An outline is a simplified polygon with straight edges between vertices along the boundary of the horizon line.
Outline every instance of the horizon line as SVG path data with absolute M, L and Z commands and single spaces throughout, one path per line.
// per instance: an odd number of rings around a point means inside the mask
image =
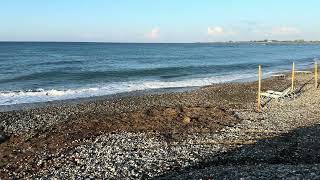
M 35 40 L 25 40 L 27 41 L 21 40 L 23 41 L 17 40 L 19 41 L 13 40 L 0 40 L 0 43 L 6 42 L 11 43 L 36 43 L 105 43 L 124 44 L 169 44 L 185 44 L 204 43 L 231 43 L 250 42 L 264 42 L 268 43 L 273 42 L 320 42 L 320 40 L 306 40 L 302 39 L 286 40 L 266 39 L 262 40 L 243 40 L 235 41 L 237 40 L 219 41 L 204 41 L 184 42 L 124 42 L 100 41 L 53 41 L 47 40 L 49 41 Z

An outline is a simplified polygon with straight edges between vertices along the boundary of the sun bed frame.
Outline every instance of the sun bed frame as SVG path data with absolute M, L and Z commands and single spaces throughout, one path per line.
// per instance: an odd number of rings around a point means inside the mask
M 263 93 L 261 93 L 262 98 L 263 97 L 277 99 L 282 99 L 288 97 L 292 97 L 294 94 L 295 93 L 291 91 L 291 88 L 288 88 L 284 90 L 285 91 L 280 92 L 269 90 Z

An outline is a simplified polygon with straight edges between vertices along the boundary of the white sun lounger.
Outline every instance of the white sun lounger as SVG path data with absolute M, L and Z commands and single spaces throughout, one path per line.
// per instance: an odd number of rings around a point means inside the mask
M 261 96 L 264 97 L 278 99 L 288 97 L 291 95 L 291 88 L 289 88 L 285 90 L 281 92 L 280 92 L 269 90 L 263 93 L 261 93 Z

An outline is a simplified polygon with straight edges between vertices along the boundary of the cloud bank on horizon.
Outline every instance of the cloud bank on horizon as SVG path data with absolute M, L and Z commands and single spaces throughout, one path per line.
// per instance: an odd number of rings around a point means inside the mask
M 243 40 L 258 40 L 267 39 L 290 40 L 298 39 L 315 40 L 320 40 L 320 24 L 318 20 L 320 16 L 317 12 L 320 5 L 320 1 L 316 0 L 301 1 L 285 0 L 263 0 L 259 1 L 247 0 L 240 1 L 236 0 L 215 1 L 209 0 L 196 1 L 172 0 L 153 1 L 143 0 L 129 2 L 108 0 L 102 1 L 96 0 L 86 1 L 68 0 L 45 1 L 37 0 L 22 1 L 16 0 L 2 0 L 0 4 L 0 41 L 91 41 L 114 42 L 189 42 Z
M 302 33 L 299 29 L 295 27 L 285 26 L 279 26 L 277 27 L 273 27 L 261 29 L 257 27 L 250 31 L 246 33 L 250 33 L 253 36 L 259 37 L 267 39 L 286 39 L 284 40 L 291 39 L 298 39 L 302 37 Z M 216 37 L 220 37 L 228 38 L 228 36 L 231 40 L 235 35 L 241 35 L 245 36 L 244 32 L 238 32 L 235 30 L 226 30 L 224 27 L 218 26 L 207 27 L 207 32 L 208 36 Z
M 208 27 L 208 30 L 207 28 L 208 35 L 213 36 L 231 36 L 236 34 L 236 32 L 232 31 L 228 31 L 223 28 L 224 27 L 217 26 L 213 26 L 215 27 Z
M 146 34 L 146 38 L 150 40 L 155 40 L 159 37 L 160 29 L 157 27 L 154 28 L 149 32 Z

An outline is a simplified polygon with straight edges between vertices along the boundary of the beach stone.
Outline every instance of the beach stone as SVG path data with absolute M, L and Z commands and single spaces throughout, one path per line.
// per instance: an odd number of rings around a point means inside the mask
M 187 125 L 188 124 L 191 122 L 191 118 L 187 116 L 184 116 L 183 119 L 183 123 Z
M 0 144 L 5 142 L 6 141 L 10 139 L 10 135 L 9 137 L 5 132 L 1 131 L 0 132 Z

